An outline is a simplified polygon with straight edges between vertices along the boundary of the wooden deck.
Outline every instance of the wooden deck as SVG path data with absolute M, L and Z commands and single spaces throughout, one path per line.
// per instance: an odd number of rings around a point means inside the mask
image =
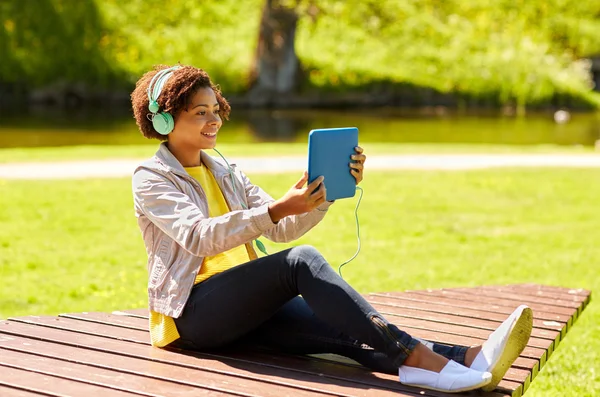
M 316 396 L 443 396 L 447 394 L 406 387 L 399 383 L 396 376 L 370 372 L 355 364 L 328 356 L 287 356 L 264 351 L 242 352 L 224 352 L 217 354 L 194 353 L 153 348 L 149 344 L 147 309 L 111 313 L 70 313 L 57 317 L 29 316 L 0 321 L 0 397 L 45 395 L 52 396 L 181 396 L 216 395 L 293 397 Z M 534 310 L 534 329 L 528 345 L 504 378 L 495 392 L 475 394 L 498 397 L 510 395 L 516 397 L 522 395 L 568 332 L 592 297 L 590 291 L 529 284 L 367 294 L 367 298 L 386 318 L 414 336 L 443 343 L 469 345 L 483 342 L 489 334 L 520 303 L 528 304 Z

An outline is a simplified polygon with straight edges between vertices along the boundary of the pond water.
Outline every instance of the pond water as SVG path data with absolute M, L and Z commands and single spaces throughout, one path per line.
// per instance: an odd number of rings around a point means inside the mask
M 456 114 L 440 108 L 432 109 L 376 109 L 367 113 L 352 110 L 336 111 L 312 110 L 241 110 L 232 112 L 231 120 L 224 124 L 219 138 L 221 142 L 251 143 L 262 142 L 306 142 L 308 130 L 315 128 L 357 126 L 360 132 L 360 142 L 433 143 L 477 143 L 515 145 L 547 144 L 592 146 L 600 137 L 600 115 L 596 113 L 572 113 L 568 121 L 563 123 L 556 122 L 553 112 L 530 114 L 525 117 L 501 116 L 494 114 Z M 69 145 L 121 145 L 153 143 L 140 135 L 131 115 L 126 112 L 81 110 L 61 113 L 46 108 L 23 114 L 0 113 L 0 147 L 64 146 Z

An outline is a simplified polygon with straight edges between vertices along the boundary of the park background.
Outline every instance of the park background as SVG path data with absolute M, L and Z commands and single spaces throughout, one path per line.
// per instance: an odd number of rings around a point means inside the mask
M 595 156 L 600 136 L 600 2 L 590 0 L 510 1 L 471 0 L 441 1 L 226 0 L 215 2 L 147 1 L 1 0 L 0 5 L 0 165 L 37 162 L 41 169 L 46 162 L 100 159 L 141 159 L 153 155 L 157 142 L 143 140 L 133 122 L 128 97 L 137 78 L 155 64 L 191 64 L 206 69 L 233 105 L 232 119 L 220 130 L 219 145 L 226 156 L 305 156 L 307 131 L 316 127 L 357 126 L 367 155 L 452 154 L 510 155 L 518 154 Z M 362 248 L 360 256 L 343 269 L 345 278 L 361 292 L 530 282 L 596 290 L 600 287 L 599 168 L 496 168 L 477 170 L 418 170 L 368 171 L 368 162 L 360 211 Z M 99 178 L 43 180 L 0 179 L 0 317 L 82 311 L 106 311 L 145 306 L 146 255 L 133 213 L 129 178 Z M 600 311 L 593 301 L 527 392 L 531 396 L 590 396 L 600 393 Z M 335 267 L 352 255 L 356 247 L 353 211 L 356 199 L 335 204 L 323 223 L 297 242 L 315 245 Z M 250 177 L 274 196 L 281 196 L 298 177 L 297 173 L 252 173 Z M 288 247 L 269 243 L 270 253 Z

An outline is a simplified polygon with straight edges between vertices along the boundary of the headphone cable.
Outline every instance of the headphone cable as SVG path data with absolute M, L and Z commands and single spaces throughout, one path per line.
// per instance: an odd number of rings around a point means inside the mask
M 338 270 L 339 275 L 343 278 L 341 270 L 343 266 L 344 266 L 353 260 L 357 257 L 360 251 L 361 247 L 360 230 L 358 213 L 358 209 L 362 199 L 363 193 L 363 189 L 358 186 L 355 189 L 359 191 L 359 198 L 356 205 L 354 213 L 355 213 L 356 228 L 357 236 L 357 250 L 351 258 L 339 265 Z

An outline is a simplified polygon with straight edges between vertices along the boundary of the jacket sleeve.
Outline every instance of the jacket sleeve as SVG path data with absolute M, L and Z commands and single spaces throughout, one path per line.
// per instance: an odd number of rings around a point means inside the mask
M 277 242 L 288 242 L 298 239 L 315 226 L 323 219 L 328 209 L 332 204 L 332 202 L 326 202 L 310 212 L 299 215 L 289 216 L 281 219 L 274 227 L 270 228 L 264 232 L 265 236 L 272 241 Z M 245 188 L 247 202 L 249 209 L 260 208 L 266 204 L 267 205 L 275 201 L 273 198 L 258 186 L 254 185 L 244 173 L 240 172 L 239 173 Z
M 210 218 L 208 214 L 208 209 L 203 209 L 165 177 L 158 173 L 142 167 L 134 173 L 132 180 L 132 186 L 136 211 L 144 215 L 156 226 L 188 252 L 196 256 L 212 256 L 248 242 L 260 236 L 275 226 L 270 217 L 267 203 L 245 210 L 233 211 L 221 216 Z

